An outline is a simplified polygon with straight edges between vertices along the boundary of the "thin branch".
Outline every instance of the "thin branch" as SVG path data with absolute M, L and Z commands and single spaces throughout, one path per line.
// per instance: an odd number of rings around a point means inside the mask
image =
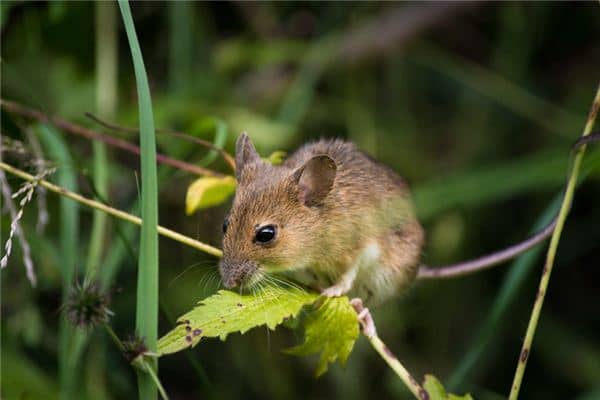
M 361 299 L 356 298 L 350 301 L 358 315 L 358 319 L 361 325 L 361 331 L 377 352 L 404 383 L 417 399 L 424 400 L 429 400 L 429 394 L 416 380 L 408 371 L 398 359 L 378 336 L 374 322 L 368 308 L 364 307 Z
M 395 355 L 390 350 L 381 339 L 377 335 L 371 336 L 367 336 L 365 335 L 373 347 L 378 353 L 405 384 L 417 399 L 425 400 L 429 400 L 429 395 L 425 389 L 418 383 L 406 369 Z
M 57 185 L 51 183 L 45 180 L 39 180 L 34 176 L 3 162 L 0 162 L 0 169 L 10 173 L 28 181 L 37 181 L 39 186 L 46 188 L 48 190 L 76 201 L 92 208 L 100 210 L 112 216 L 135 224 L 140 227 L 142 220 L 138 217 L 85 197 Z M 222 250 L 191 238 L 182 234 L 158 225 L 158 233 L 164 236 L 204 252 L 218 257 L 222 257 Z
M 235 159 L 225 151 L 210 142 L 190 135 L 182 132 L 157 128 L 156 133 L 168 135 L 187 141 L 194 143 L 218 152 L 222 157 L 226 163 L 230 166 L 232 170 L 235 170 Z M 87 112 L 86 111 L 85 116 L 104 127 L 112 130 L 133 133 L 140 133 L 137 128 L 126 127 L 105 121 L 91 113 Z
M 127 141 L 97 132 L 55 116 L 49 116 L 38 110 L 33 109 L 9 100 L 4 99 L 0 99 L 0 106 L 7 111 L 16 114 L 24 116 L 31 119 L 35 119 L 44 123 L 50 123 L 63 130 L 68 133 L 85 137 L 89 139 L 101 141 L 111 146 L 125 150 L 138 155 L 140 154 L 140 147 Z M 156 158 L 157 161 L 166 165 L 198 175 L 222 177 L 224 175 L 220 173 L 179 160 L 172 158 L 163 154 L 157 153 Z
M 578 143 L 583 143 L 575 157 L 556 224 L 550 243 L 538 290 L 524 340 L 519 357 L 509 397 L 509 400 L 516 400 L 518 396 L 531 347 L 547 290 L 562 230 L 573 200 L 575 186 L 577 181 L 579 171 L 586 148 L 585 139 L 580 139 Z M 595 120 L 600 109 L 600 85 L 599 85 L 585 125 L 582 137 L 586 137 L 591 133 Z

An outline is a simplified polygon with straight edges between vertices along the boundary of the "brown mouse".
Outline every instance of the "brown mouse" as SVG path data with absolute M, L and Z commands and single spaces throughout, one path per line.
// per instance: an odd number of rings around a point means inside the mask
M 416 279 L 451 278 L 468 274 L 503 263 L 525 252 L 552 235 L 558 215 L 543 229 L 519 243 L 472 260 L 435 268 L 418 264 L 425 234 L 414 214 L 409 190 L 403 179 L 390 169 L 357 149 L 353 144 L 339 139 L 323 140 L 303 146 L 279 167 L 263 162 L 246 134 L 241 134 L 236 145 L 236 172 L 238 187 L 230 214 L 223 224 L 223 256 L 219 268 L 225 287 L 251 286 L 276 273 L 287 274 L 307 285 L 318 288 L 327 296 L 351 295 L 372 303 L 379 303 L 400 292 Z M 600 140 L 600 132 L 594 132 L 574 142 L 572 153 L 586 145 Z
M 377 162 L 356 148 L 354 144 L 340 140 L 323 140 L 303 146 L 294 153 L 281 166 L 274 166 L 261 160 L 248 135 L 242 134 L 238 139 L 236 147 L 236 174 L 238 186 L 230 213 L 224 222 L 223 255 L 219 268 L 223 283 L 227 288 L 252 286 L 274 273 L 284 273 L 307 285 L 322 288 L 322 293 L 329 296 L 347 294 L 374 303 L 378 303 L 405 289 L 416 277 L 424 238 L 423 230 L 415 216 L 408 187 L 404 180 L 389 168 Z

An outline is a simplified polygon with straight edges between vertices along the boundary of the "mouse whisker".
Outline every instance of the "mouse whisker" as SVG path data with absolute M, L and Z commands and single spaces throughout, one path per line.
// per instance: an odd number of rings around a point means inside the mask
M 169 288 L 179 279 L 183 277 L 186 273 L 192 271 L 190 270 L 196 269 L 200 270 L 203 268 L 209 266 L 207 265 L 203 265 L 199 262 L 200 263 L 195 263 L 190 265 L 177 275 L 167 284 L 167 288 Z

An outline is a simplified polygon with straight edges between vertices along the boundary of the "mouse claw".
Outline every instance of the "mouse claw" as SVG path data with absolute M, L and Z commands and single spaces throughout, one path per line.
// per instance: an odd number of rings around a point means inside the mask
M 362 299 L 358 298 L 353 298 L 350 302 L 357 314 L 357 318 L 361 326 L 363 332 L 367 337 L 371 338 L 377 336 L 375 325 L 372 317 L 368 308 L 364 307 Z

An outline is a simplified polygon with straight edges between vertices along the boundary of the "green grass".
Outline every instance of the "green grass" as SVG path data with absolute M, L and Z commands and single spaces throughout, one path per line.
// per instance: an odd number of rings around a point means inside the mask
M 447 16 L 421 32 L 408 46 L 390 46 L 354 61 L 330 53 L 323 44 L 332 37 L 361 39 L 356 29 L 376 22 L 405 5 L 363 3 L 349 9 L 338 4 L 233 3 L 226 7 L 208 2 L 130 4 L 152 91 L 152 110 L 156 127 L 188 133 L 233 151 L 234 136 L 247 129 L 264 156 L 277 149 L 291 152 L 304 142 L 321 137 L 346 137 L 406 178 L 412 189 L 417 210 L 429 235 L 423 254 L 434 265 L 480 255 L 522 238 L 563 186 L 568 165 L 568 149 L 580 128 L 597 81 L 598 52 L 592 52 L 598 27 L 591 12 L 598 4 L 576 7 L 505 4 L 492 8 L 476 7 Z M 491 391 L 506 395 L 541 271 L 546 242 L 514 263 L 464 279 L 415 286 L 407 294 L 374 312 L 381 337 L 419 381 L 424 373 L 435 373 L 455 391 L 473 390 L 476 399 L 493 399 Z M 30 243 L 39 285 L 31 289 L 24 277 L 18 249 L 2 273 L 3 343 L 2 398 L 59 398 L 59 361 L 54 359 L 59 340 L 60 303 L 64 267 L 80 267 L 79 280 L 95 275 L 112 297 L 110 326 L 121 339 L 134 331 L 139 227 L 109 216 L 107 232 L 101 235 L 101 215 L 81 208 L 76 265 L 62 265 L 61 204 L 71 202 L 48 191 L 49 224 L 45 233 L 35 231 L 36 204 L 26 206 L 22 225 Z M 85 111 L 117 124 L 136 128 L 140 117 L 129 48 L 121 47 L 119 65 L 93 53 L 108 40 L 93 32 L 99 6 L 110 5 L 117 14 L 117 3 L 54 3 L 47 5 L 3 1 L 2 97 L 102 132 L 103 128 L 84 119 Z M 293 339 L 282 332 L 269 335 L 259 330 L 223 343 L 206 343 L 177 357 L 160 359 L 160 374 L 167 388 L 179 397 L 233 399 L 247 397 L 296 399 L 325 393 L 351 400 L 367 396 L 407 398 L 409 393 L 361 338 L 345 370 L 335 367 L 322 379 L 311 381 L 312 367 L 279 354 Z M 560 246 L 549 302 L 543 313 L 520 397 L 595 398 L 598 392 L 598 341 L 594 333 L 593 288 L 597 230 L 600 153 L 596 143 L 585 156 L 581 173 L 590 172 L 577 194 Z M 142 204 L 133 171 L 139 172 L 139 160 L 110 148 L 104 172 L 98 146 L 58 130 L 75 161 L 56 165 L 78 174 L 80 194 L 140 216 Z M 160 321 L 170 326 L 167 308 L 176 316 L 213 291 L 216 280 L 215 258 L 168 239 L 160 242 Z M 136 398 L 136 374 L 102 329 L 93 330 L 75 370 L 60 362 L 80 398 L 99 398 L 103 386 L 109 398 Z M 157 166 L 162 223 L 175 231 L 217 246 L 227 205 L 184 216 L 185 188 L 195 176 L 173 168 Z M 170 157 L 230 174 L 215 152 L 158 134 L 156 149 Z M 99 75 L 118 65 L 121 70 L 118 79 L 118 113 L 105 113 L 94 104 Z M 36 122 L 2 110 L 2 136 L 28 143 L 22 129 Z M 127 46 L 120 14 L 113 19 L 120 44 Z M 28 165 L 3 154 L 4 161 L 31 173 Z M 139 133 L 105 132 L 137 143 Z M 2 237 L 9 231 L 10 218 L 2 216 Z M 391 43 L 392 36 L 381 35 L 373 45 Z M 12 175 L 9 184 L 16 189 L 23 181 Z M 103 172 L 110 190 L 103 191 Z M 44 151 L 43 159 L 58 160 Z M 67 347 L 78 346 L 74 336 Z M 42 339 L 32 342 L 36 330 Z
M 113 119 L 117 100 L 117 48 L 118 44 L 117 37 L 117 27 L 116 8 L 114 3 L 96 3 L 95 12 L 96 33 L 95 31 L 96 51 L 95 57 L 96 67 L 96 108 L 99 115 L 105 118 Z M 86 279 L 96 279 L 97 272 L 102 260 L 102 252 L 105 247 L 107 215 L 99 210 L 95 210 L 92 225 L 86 265 Z M 104 200 L 108 198 L 109 161 L 105 144 L 96 140 L 93 144 L 93 175 L 94 187 L 98 197 Z
M 76 267 L 79 261 L 78 253 L 79 245 L 79 205 L 68 198 L 60 197 L 60 243 L 62 287 L 62 296 L 64 300 L 75 277 Z M 78 191 L 76 171 L 68 146 L 59 133 L 52 126 L 40 125 L 37 131 L 41 142 L 48 156 L 57 163 L 58 169 L 56 173 L 56 183 L 63 187 L 73 191 Z M 77 369 L 75 368 L 72 345 L 78 335 L 77 330 L 68 324 L 65 318 L 61 318 L 59 332 L 59 370 L 61 398 L 66 399 L 76 398 L 74 392 L 77 379 Z
M 144 340 L 150 352 L 156 352 L 158 321 L 158 234 L 157 228 L 158 220 L 156 154 L 156 145 L 154 124 L 151 99 L 147 76 L 129 5 L 126 0 L 119 0 L 119 4 L 128 39 L 133 61 L 138 95 L 141 159 L 141 215 L 142 221 L 138 267 L 138 277 L 136 311 L 136 331 Z M 144 400 L 156 398 L 156 388 L 150 374 L 138 372 L 138 384 L 139 398 Z M 154 359 L 150 364 L 150 368 L 157 369 L 157 363 Z

